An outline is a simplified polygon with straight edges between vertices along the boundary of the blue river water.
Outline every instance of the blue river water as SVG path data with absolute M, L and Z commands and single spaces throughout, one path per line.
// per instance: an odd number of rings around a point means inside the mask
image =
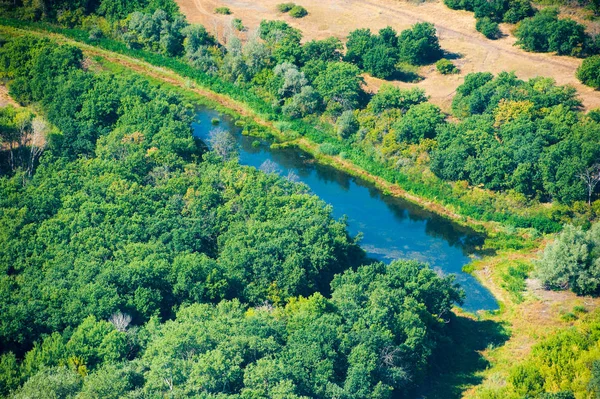
M 456 275 L 456 280 L 465 291 L 466 297 L 462 308 L 467 311 L 494 310 L 498 308 L 497 302 L 491 293 L 472 276 L 461 271 L 462 267 L 470 262 L 475 254 L 475 248 L 484 238 L 472 231 L 404 200 L 383 194 L 371 184 L 328 166 L 320 165 L 313 160 L 311 156 L 297 149 L 271 149 L 269 143 L 262 141 L 260 146 L 252 145 L 257 139 L 242 135 L 231 119 L 211 109 L 200 108 L 193 126 L 194 136 L 208 143 L 211 131 L 215 128 L 210 121 L 214 118 L 220 119 L 220 127 L 232 132 L 238 143 L 240 164 L 260 168 L 266 161 L 270 161 L 270 169 L 276 168 L 277 172 L 286 177 L 291 172 L 316 195 L 333 207 L 333 215 L 337 218 L 346 216 L 350 235 L 362 234 L 361 246 L 370 257 L 388 263 L 396 259 L 416 259 L 427 263 L 440 273 Z

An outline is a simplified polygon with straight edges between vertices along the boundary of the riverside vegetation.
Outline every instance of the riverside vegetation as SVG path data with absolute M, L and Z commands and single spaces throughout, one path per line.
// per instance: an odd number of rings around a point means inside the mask
M 190 109 L 178 95 L 145 82 L 89 69 L 78 48 L 27 37 L 7 41 L 0 51 L 0 68 L 16 101 L 33 108 L 38 116 L 11 108 L 4 111 L 2 140 L 9 144 L 2 180 L 2 308 L 1 340 L 4 353 L 0 362 L 3 393 L 25 398 L 43 389 L 67 396 L 112 397 L 172 394 L 208 397 L 320 397 L 382 398 L 409 393 L 425 378 L 452 338 L 450 307 L 462 297 L 450 278 L 441 278 L 421 264 L 401 260 L 388 267 L 368 262 L 341 222 L 333 220 L 326 206 L 290 181 L 241 167 L 217 153 L 206 152 L 190 137 Z M 435 62 L 443 55 L 431 24 L 419 24 L 399 34 L 389 27 L 376 34 L 361 29 L 350 34 L 346 48 L 335 38 L 301 44 L 301 33 L 282 22 L 264 22 L 257 37 L 244 44 L 232 36 L 224 47 L 202 27 L 188 25 L 169 0 L 122 4 L 109 1 L 28 3 L 7 11 L 10 17 L 55 21 L 77 29 L 58 29 L 80 40 L 170 67 L 201 84 L 236 98 L 277 123 L 283 135 L 293 140 L 298 133 L 369 171 L 424 197 L 435 198 L 465 216 L 529 228 L 524 234 L 558 231 L 568 221 L 587 229 L 600 211 L 596 196 L 600 132 L 598 112 L 582 113 L 574 91 L 542 77 L 525 82 L 508 73 L 468 75 L 453 102 L 453 123 L 427 100 L 424 92 L 385 86 L 372 98 L 362 91 L 362 71 L 384 77 L 407 74 L 404 66 Z M 515 369 L 503 394 L 533 397 L 597 395 L 600 368 L 594 361 L 597 330 L 591 314 L 582 330 L 540 343 L 529 363 Z M 591 280 L 597 279 L 596 228 L 589 233 L 562 233 L 557 242 L 582 240 L 590 251 L 586 258 L 577 253 L 565 273 L 588 272 Z M 568 359 L 575 340 L 582 348 L 570 375 L 566 365 L 549 358 L 558 350 Z M 48 144 L 34 145 L 26 138 L 43 130 Z M 579 289 L 561 275 L 557 287 Z M 567 384 L 552 379 L 557 367 Z M 536 362 L 548 364 L 548 371 L 537 369 Z M 573 386 L 571 374 L 585 381 Z M 541 263 L 552 261 L 550 248 Z M 13 19 L 3 22 L 23 26 Z

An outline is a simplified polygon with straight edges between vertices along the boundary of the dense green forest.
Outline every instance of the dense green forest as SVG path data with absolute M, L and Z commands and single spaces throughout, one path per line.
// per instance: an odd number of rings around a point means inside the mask
M 3 351 L 0 367 L 2 393 L 24 398 L 44 391 L 60 397 L 113 397 L 155 395 L 218 397 L 319 397 L 386 398 L 392 392 L 409 393 L 426 374 L 438 343 L 448 340 L 445 320 L 462 295 L 450 278 L 441 278 L 424 265 L 414 262 L 364 265 L 363 253 L 346 231 L 344 222 L 332 219 L 331 210 L 301 185 L 228 161 L 193 140 L 190 127 L 193 108 L 176 95 L 140 79 L 83 69 L 81 50 L 46 40 L 25 37 L 9 41 L 0 50 L 2 73 L 10 79 L 10 94 L 23 105 L 34 105 L 52 127 L 48 132 L 48 141 L 31 177 L 23 166 L 7 163 L 0 181 L 1 215 L 0 257 L 2 262 L 0 341 Z M 2 132 L 17 132 L 22 112 L 9 108 L 4 111 Z M 34 129 L 26 124 L 23 133 Z

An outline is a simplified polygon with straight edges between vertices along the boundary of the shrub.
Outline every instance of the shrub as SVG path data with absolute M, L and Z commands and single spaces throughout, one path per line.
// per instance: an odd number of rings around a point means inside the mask
M 503 22 L 512 23 L 514 24 L 526 18 L 534 15 L 535 11 L 531 4 L 530 0 L 514 0 L 509 2 L 509 8 L 506 12 L 503 17 Z
M 94 27 L 90 30 L 89 35 L 89 39 L 92 40 L 98 40 L 102 38 L 103 36 L 103 32 L 98 27 Z
M 326 155 L 333 156 L 339 154 L 339 148 L 333 144 L 331 143 L 322 143 L 319 147 L 319 152 Z
M 573 313 L 578 314 L 584 314 L 588 312 L 585 306 L 579 305 L 573 307 Z
M 576 76 L 582 83 L 595 89 L 600 89 L 600 55 L 596 55 L 585 59 L 577 70 Z
M 336 128 L 338 136 L 343 139 L 347 138 L 356 132 L 358 128 L 358 123 L 355 116 L 353 111 L 349 110 L 343 112 L 341 116 L 338 119 L 336 123 Z
M 215 9 L 215 13 L 224 15 L 228 15 L 232 14 L 231 10 L 227 7 L 219 7 Z
M 286 13 L 293 9 L 296 5 L 293 3 L 282 3 L 277 5 L 277 8 L 280 12 L 285 13 Z
M 457 67 L 450 61 L 444 58 L 443 58 L 436 62 L 436 68 L 440 73 L 445 75 L 448 74 L 458 73 L 459 71 Z
M 542 392 L 544 383 L 544 379 L 539 370 L 534 365 L 528 364 L 524 364 L 516 367 L 512 370 L 509 377 L 509 381 L 512 385 L 517 393 L 522 395 L 531 394 L 537 394 Z
M 240 31 L 244 31 L 245 29 L 241 19 L 237 18 L 236 18 L 232 21 L 232 25 L 236 30 Z
M 301 18 L 307 15 L 308 14 L 307 10 L 303 7 L 299 5 L 295 5 L 291 10 L 290 8 L 289 15 L 292 16 L 294 18 Z
M 585 32 L 584 26 L 570 19 L 558 19 L 558 10 L 554 8 L 548 8 L 543 10 L 533 17 L 524 20 L 520 22 L 515 31 L 515 35 L 518 40 L 516 44 L 528 51 L 543 52 L 555 52 L 559 55 L 583 56 L 599 52 L 596 45 L 590 37 Z
M 587 115 L 593 120 L 600 123 L 600 108 L 596 108 L 589 111 Z M 600 200 L 596 200 L 592 205 L 596 215 L 600 215 Z
M 506 272 L 501 274 L 502 281 L 501 286 L 510 293 L 515 302 L 520 303 L 524 300 L 523 293 L 526 288 L 526 280 L 531 270 L 530 264 L 518 262 L 513 266 L 509 266 Z
M 565 322 L 571 322 L 577 320 L 577 316 L 573 313 L 572 312 L 569 312 L 562 314 L 560 317 L 561 320 Z
M 417 88 L 407 89 L 403 89 L 393 86 L 390 84 L 383 84 L 378 91 L 372 98 L 368 105 L 368 109 L 378 114 L 390 109 L 399 109 L 405 111 L 415 105 L 423 103 L 427 101 L 427 97 L 423 89 Z
M 476 25 L 476 29 L 486 37 L 492 40 L 498 39 L 502 34 L 497 23 L 493 21 L 488 17 L 484 17 L 477 20 Z
M 537 266 L 537 275 L 546 287 L 554 289 L 569 289 L 577 294 L 584 295 L 597 294 L 600 287 L 600 258 L 598 252 L 600 245 L 600 224 L 595 224 L 588 232 L 584 232 L 581 228 L 567 225 L 554 241 L 545 248 L 543 255 Z

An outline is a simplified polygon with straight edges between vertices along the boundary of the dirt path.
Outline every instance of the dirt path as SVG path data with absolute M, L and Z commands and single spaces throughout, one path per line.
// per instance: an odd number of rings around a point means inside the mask
M 397 86 L 408 87 L 421 86 L 431 97 L 431 101 L 448 110 L 453 94 L 467 73 L 485 71 L 496 73 L 503 71 L 515 71 L 518 77 L 528 79 L 537 76 L 553 77 L 561 85 L 570 84 L 577 88 L 587 109 L 600 107 L 600 93 L 580 84 L 575 77 L 575 71 L 582 61 L 575 58 L 527 52 L 513 46 L 516 39 L 509 33 L 510 25 L 501 26 L 507 36 L 497 41 L 488 40 L 475 30 L 475 20 L 471 12 L 450 10 L 439 0 L 418 4 L 400 0 L 301 0 L 295 1 L 308 9 L 310 15 L 301 19 L 294 19 L 277 11 L 275 6 L 283 0 L 176 0 L 182 11 L 191 22 L 203 24 L 221 39 L 232 31 L 230 22 L 235 18 L 240 18 L 249 30 L 244 35 L 250 34 L 263 19 L 281 19 L 302 30 L 305 40 L 318 39 L 334 36 L 343 39 L 354 29 L 368 27 L 375 31 L 389 25 L 400 31 L 417 22 L 430 22 L 436 25 L 443 49 L 457 57 L 454 61 L 461 70 L 459 75 L 444 76 L 438 73 L 433 66 L 422 67 L 418 73 L 426 79 L 416 84 L 394 82 Z M 214 9 L 221 6 L 229 7 L 234 14 L 227 16 L 214 14 Z M 383 82 L 379 79 L 369 78 L 368 85 L 369 90 L 376 91 Z

